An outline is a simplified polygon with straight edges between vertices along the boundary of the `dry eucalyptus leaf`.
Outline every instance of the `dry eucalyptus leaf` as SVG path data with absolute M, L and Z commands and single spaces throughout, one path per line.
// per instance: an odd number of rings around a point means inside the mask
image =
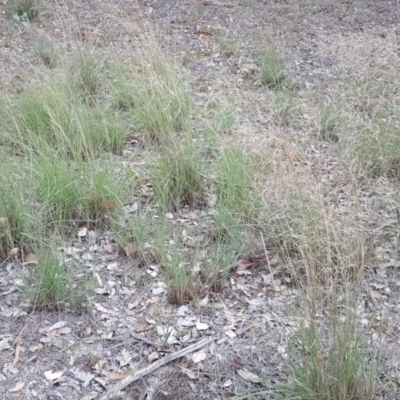
M 187 213 L 180 215 L 185 219 L 194 220 L 198 218 L 197 214 L 193 212 L 189 212 L 191 213 Z
M 99 396 L 98 392 L 92 392 L 88 394 L 87 394 L 80 398 L 80 400 L 91 400 Z
M 44 374 L 45 378 L 51 381 L 53 381 L 60 378 L 63 374 L 63 372 L 61 371 L 54 372 L 51 370 L 47 370 L 49 371 L 45 371 Z
M 226 330 L 225 333 L 229 338 L 235 338 L 237 336 L 233 330 Z
M 157 352 L 153 352 L 148 356 L 148 360 L 150 364 L 151 363 L 156 360 L 159 359 L 159 354 Z
M 188 381 L 189 385 L 194 393 L 197 393 L 198 392 L 198 388 L 197 387 L 194 383 L 189 381 L 189 383 Z
M 252 373 L 246 369 L 240 369 L 236 372 L 245 380 L 250 382 L 259 383 L 264 381 L 256 375 Z
M 201 351 L 194 353 L 191 358 L 194 363 L 198 363 L 205 360 L 206 358 L 206 354 L 204 350 L 201 350 Z
M 26 255 L 24 259 L 24 265 L 31 264 L 37 264 L 38 262 L 37 258 L 35 254 L 30 253 Z
M 8 218 L 4 217 L 0 217 L 0 229 L 6 228 L 8 225 Z
M 199 305 L 202 306 L 206 306 L 208 304 L 209 300 L 208 294 L 206 297 L 204 297 L 201 301 L 200 299 Z
M 17 246 L 16 248 L 11 249 L 10 251 L 10 255 L 14 255 L 13 256 L 19 255 L 18 254 L 20 250 Z
M 113 380 L 119 380 L 124 379 L 132 375 L 133 371 L 131 370 L 129 370 L 123 373 L 113 373 L 111 372 L 103 371 L 103 375 L 107 377 L 108 379 Z
M 88 229 L 86 228 L 88 227 L 83 227 L 79 229 L 77 235 L 79 237 L 83 237 L 87 236 Z
M 209 325 L 205 323 L 201 323 L 200 320 L 197 320 L 196 323 L 196 328 L 199 330 L 205 330 L 209 329 Z
M 19 391 L 25 386 L 25 382 L 23 381 L 17 381 L 14 387 L 9 390 L 9 392 L 14 393 Z
M 196 379 L 197 377 L 197 375 L 195 374 L 190 370 L 186 368 L 182 367 L 180 367 L 181 371 L 186 375 L 190 378 L 188 379 Z

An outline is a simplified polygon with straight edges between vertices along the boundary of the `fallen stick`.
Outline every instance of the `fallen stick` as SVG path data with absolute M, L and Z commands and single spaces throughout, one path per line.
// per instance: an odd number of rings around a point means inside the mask
M 98 400 L 109 400 L 117 397 L 119 392 L 130 384 L 140 379 L 172 361 L 182 357 L 195 351 L 200 349 L 213 341 L 215 339 L 203 339 L 198 342 L 191 345 L 185 348 L 179 350 L 166 356 L 150 365 L 138 371 L 132 375 L 122 380 L 113 387 L 107 392 L 101 396 Z

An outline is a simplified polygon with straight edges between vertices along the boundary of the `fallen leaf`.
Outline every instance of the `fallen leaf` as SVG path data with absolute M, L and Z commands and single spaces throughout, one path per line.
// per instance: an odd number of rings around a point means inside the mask
M 198 218 L 197 214 L 193 212 L 188 213 L 182 214 L 182 218 L 192 220 L 194 220 Z
M 206 297 L 204 297 L 201 301 L 200 299 L 199 305 L 202 306 L 206 306 L 208 304 L 209 300 L 208 294 Z
M 88 231 L 87 227 L 81 227 L 78 231 L 77 236 L 80 237 L 84 237 L 86 236 Z
M 194 363 L 198 363 L 206 359 L 206 354 L 204 350 L 202 350 L 198 352 L 193 354 L 191 358 Z
M 233 338 L 235 338 L 237 336 L 233 330 L 226 330 L 225 333 L 228 337 Z
M 238 262 L 237 266 L 238 270 L 243 270 L 248 268 L 252 266 L 254 264 L 248 260 L 242 259 Z
M 100 374 L 102 371 L 103 366 L 106 364 L 106 360 L 104 359 L 100 359 L 102 360 L 97 361 L 94 366 L 93 369 L 96 373 Z
M 62 371 L 53 372 L 52 370 L 48 370 L 50 371 L 45 371 L 44 374 L 45 378 L 49 380 L 53 381 L 60 378 L 63 375 Z
M 25 386 L 25 382 L 23 381 L 17 381 L 14 387 L 9 390 L 9 392 L 14 393 L 19 391 Z
M 10 251 L 10 255 L 14 255 L 13 256 L 19 255 L 18 254 L 20 250 L 17 246 L 16 248 L 11 249 Z
M 372 290 L 370 290 L 370 295 L 372 299 L 380 299 L 382 297 L 381 293 L 375 290 L 370 289 Z
M 68 327 L 66 327 L 59 330 L 60 335 L 61 334 L 67 334 L 71 333 L 72 329 Z
M 188 381 L 189 385 L 194 393 L 197 393 L 198 392 L 198 388 L 197 387 L 194 383 L 189 381 L 189 383 Z
M 118 269 L 118 263 L 116 262 L 112 262 L 114 263 L 109 263 L 106 268 L 108 269 L 106 270 L 112 271 Z
M 23 265 L 32 264 L 37 264 L 38 262 L 37 258 L 35 254 L 30 253 L 25 256 Z
M 109 310 L 107 309 L 103 306 L 101 304 L 95 303 L 95 306 L 97 310 L 103 313 L 109 313 Z
M 252 373 L 246 369 L 241 369 L 237 371 L 240 376 L 245 380 L 250 382 L 259 383 L 264 381 L 256 375 Z
M 65 321 L 60 321 L 56 323 L 49 327 L 44 329 L 44 332 L 51 332 L 51 331 L 59 329 L 65 326 L 68 323 Z
M 209 325 L 205 323 L 201 323 L 200 320 L 197 320 L 196 323 L 196 328 L 199 330 L 205 330 L 209 329 Z
M 0 228 L 2 229 L 7 227 L 8 225 L 8 218 L 4 217 L 0 217 Z
M 124 379 L 132 375 L 133 371 L 131 370 L 129 370 L 123 373 L 113 373 L 111 372 L 103 371 L 103 375 L 107 377 L 108 379 L 113 380 L 119 380 Z
M 9 339 L 5 338 L 4 337 L 1 341 L 0 339 L 0 351 L 8 349 L 12 348 L 11 347 L 11 345 L 9 343 Z
M 189 379 L 195 379 L 197 378 L 196 374 L 195 374 L 190 370 L 186 368 L 182 367 L 180 367 L 181 371 L 186 375 L 187 375 Z
M 14 366 L 19 360 L 19 358 L 21 350 L 21 346 L 19 345 L 17 345 L 15 349 L 15 353 L 13 363 Z
M 80 398 L 80 400 L 91 400 L 99 396 L 98 392 L 92 392 Z
M 159 359 L 159 354 L 157 352 L 153 352 L 148 356 L 148 360 L 150 364 L 151 363 L 156 360 Z

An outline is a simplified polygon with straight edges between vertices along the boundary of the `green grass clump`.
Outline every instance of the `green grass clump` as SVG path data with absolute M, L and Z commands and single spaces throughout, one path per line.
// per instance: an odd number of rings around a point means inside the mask
M 269 49 L 264 52 L 264 54 L 262 58 L 260 75 L 261 83 L 266 86 L 273 89 L 279 89 L 283 84 L 287 78 L 287 75 L 285 71 L 285 65 L 281 57 L 272 49 Z
M 358 176 L 371 177 L 378 177 L 383 175 L 396 176 L 400 173 L 400 155 L 399 151 L 400 145 L 400 137 L 398 133 L 398 129 L 394 124 L 387 122 L 381 122 L 362 127 L 344 140 L 343 154 L 349 165 L 351 170 Z
M 50 41 L 42 42 L 44 41 L 40 41 L 36 44 L 35 49 L 35 55 L 42 61 L 45 66 L 51 69 L 55 68 L 57 65 L 59 59 L 59 55 L 56 50 L 52 43 Z
M 80 52 L 75 59 L 71 66 L 70 75 L 70 80 L 76 94 L 78 94 L 85 104 L 92 105 L 96 103 L 101 85 L 100 65 L 96 58 L 93 55 L 86 52 Z
M 216 131 L 221 133 L 224 134 L 229 133 L 232 129 L 236 122 L 236 118 L 234 113 L 232 111 L 228 110 L 222 110 L 217 112 L 215 116 L 216 124 Z
M 239 47 L 238 43 L 236 39 L 228 35 L 225 35 L 221 36 L 217 36 L 217 40 L 219 51 L 224 55 L 229 56 L 233 55 L 238 52 Z
M 17 15 L 20 17 L 26 15 L 29 21 L 31 21 L 37 18 L 43 10 L 43 0 L 8 0 L 4 7 L 5 12 L 10 16 Z
M 163 210 L 168 210 L 175 211 L 185 205 L 194 206 L 201 193 L 202 185 L 202 179 L 200 171 L 201 163 L 199 155 L 193 144 L 185 145 L 181 148 L 174 151 L 170 150 L 151 168 L 153 176 L 152 182 L 155 196 Z
M 385 351 L 383 338 L 377 335 L 371 344 L 366 327 L 358 323 L 356 312 L 357 306 L 355 302 L 344 304 L 338 309 L 331 308 L 332 304 L 324 304 L 324 309 L 318 310 L 308 300 L 301 304 L 302 315 L 297 324 L 291 331 L 290 343 L 285 354 L 283 361 L 287 368 L 287 379 L 285 383 L 265 381 L 264 385 L 267 389 L 238 398 L 243 399 L 256 397 L 278 400 L 288 399 L 311 400 L 338 400 L 361 399 L 373 399 L 379 383 L 379 378 L 382 372 Z M 327 317 L 325 323 L 314 316 L 323 314 Z M 344 297 L 352 296 L 344 293 Z
M 290 398 L 324 400 L 370 399 L 374 398 L 374 393 L 377 387 L 382 369 L 382 356 L 384 352 L 382 340 L 375 342 L 371 345 L 367 336 L 367 329 L 358 324 L 355 312 L 356 304 L 352 304 L 352 306 L 341 310 L 331 310 L 327 327 L 314 319 L 315 314 L 310 314 L 308 319 L 300 323 L 296 343 L 289 347 L 287 361 L 289 369 L 288 383 L 278 389 L 278 398 Z
M 291 92 L 288 90 L 282 90 L 274 93 L 273 102 L 273 107 L 274 117 L 279 125 L 285 126 L 289 125 L 292 118 L 296 111 L 296 105 Z
M 216 167 L 217 173 L 217 184 L 216 186 L 218 201 L 216 208 L 216 212 L 213 217 L 216 230 L 214 235 L 219 242 L 232 245 L 242 249 L 246 243 L 246 233 L 249 227 L 256 224 L 261 204 L 255 197 L 254 176 L 252 165 L 252 156 L 245 151 L 237 147 L 233 147 L 222 151 Z
M 43 157 L 37 158 L 32 166 L 32 183 L 35 189 L 34 193 L 38 202 L 44 205 L 45 213 L 43 218 L 52 229 L 64 231 L 73 223 L 89 223 L 95 225 L 111 225 L 118 213 L 121 202 L 124 196 L 123 185 L 120 185 L 113 171 L 113 165 L 106 162 L 97 161 L 82 163 L 77 163 L 52 157 L 45 153 Z
M 190 95 L 189 86 L 173 59 L 167 56 L 158 46 L 154 40 L 148 39 L 138 51 L 137 60 L 138 65 L 127 68 L 121 68 L 112 84 L 116 106 L 127 111 L 136 129 L 142 132 L 147 140 L 152 143 L 167 143 L 171 141 L 175 132 L 184 129 L 188 126 L 190 107 Z
M 2 153 L 0 164 L 1 172 L 0 177 L 0 260 L 6 259 L 10 254 L 10 250 L 14 248 L 18 248 L 26 252 L 30 250 L 33 244 L 39 240 L 42 227 L 40 223 L 40 210 L 32 201 L 32 194 L 28 182 L 27 176 L 22 169 L 17 160 L 14 160 Z
M 150 216 L 144 212 L 139 211 L 134 214 L 128 214 L 124 220 L 116 225 L 118 232 L 116 238 L 117 242 L 120 247 L 120 253 L 132 258 L 136 262 L 138 266 L 144 266 L 148 261 L 153 260 L 158 253 L 154 254 L 149 243 L 150 236 L 152 232 L 152 228 L 153 224 Z
M 45 85 L 28 89 L 17 99 L 16 104 L 10 106 L 7 125 L 9 143 L 15 143 L 15 138 L 18 138 L 16 146 L 39 152 L 44 148 L 52 147 L 61 158 L 83 159 L 96 157 L 103 152 L 119 152 L 122 147 L 125 135 L 125 131 L 121 124 L 107 107 L 99 105 L 98 107 L 86 107 L 69 87 L 66 82 L 57 82 L 51 81 Z
M 251 218 L 253 214 L 254 208 L 253 178 L 251 168 L 251 156 L 241 149 L 236 147 L 232 147 L 222 152 L 217 168 L 218 180 L 217 186 L 218 204 L 219 206 L 228 210 L 234 215 L 239 215 Z
M 89 289 L 87 283 L 79 282 L 77 285 L 73 280 L 73 274 L 70 266 L 65 263 L 57 256 L 55 251 L 47 248 L 37 251 L 37 262 L 32 271 L 25 279 L 26 288 L 24 290 L 24 294 L 30 302 L 34 310 L 46 309 L 51 311 L 58 310 L 68 307 L 71 311 L 82 312 L 85 306 L 87 294 Z
M 322 138 L 329 141 L 335 142 L 339 141 L 340 134 L 343 133 L 348 125 L 348 119 L 345 113 L 344 105 L 342 103 L 334 102 L 330 102 L 321 108 L 320 115 L 320 130 Z

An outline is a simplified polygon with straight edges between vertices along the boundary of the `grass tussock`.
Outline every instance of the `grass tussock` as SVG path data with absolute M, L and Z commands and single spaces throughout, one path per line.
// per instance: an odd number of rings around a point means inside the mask
M 80 159 L 94 158 L 103 152 L 117 152 L 121 150 L 125 134 L 124 128 L 107 106 L 101 105 L 91 108 L 85 106 L 74 91 L 61 78 L 61 82 L 52 80 L 41 86 L 31 88 L 26 90 L 15 103 L 8 106 L 6 133 L 3 141 L 12 146 L 17 147 L 16 151 L 25 150 L 40 153 L 45 149 L 52 148 L 61 158 Z
M 139 44 L 137 56 L 134 65 L 118 68 L 116 78 L 111 84 L 116 106 L 125 111 L 131 120 L 134 128 L 143 133 L 145 139 L 152 143 L 172 143 L 175 133 L 188 127 L 191 98 L 188 82 L 183 75 L 175 60 L 163 51 L 151 36 L 146 36 Z
M 86 300 L 89 289 L 89 285 L 83 282 L 75 283 L 73 277 L 72 266 L 67 264 L 62 260 L 58 256 L 54 250 L 42 248 L 37 254 L 37 262 L 34 270 L 25 277 L 25 285 L 24 294 L 31 304 L 34 310 L 40 310 L 44 309 L 52 311 L 60 310 L 67 307 L 76 312 L 82 312 L 85 308 Z
M 261 62 L 260 75 L 260 79 L 262 84 L 272 89 L 280 89 L 287 78 L 287 74 L 285 70 L 285 65 L 283 60 L 277 53 L 274 49 L 271 48 L 264 51 Z
M 380 122 L 378 123 L 372 123 L 361 126 L 351 135 L 344 140 L 343 157 L 351 172 L 355 176 L 359 179 L 363 177 L 372 178 L 383 176 L 392 177 L 397 176 L 400 170 L 400 156 L 398 151 L 400 144 L 400 139 L 396 125 L 389 122 Z
M 265 192 L 264 196 L 266 209 L 265 218 L 266 228 L 272 248 L 276 251 L 289 267 L 289 271 L 294 277 L 306 282 L 311 287 L 323 286 L 334 288 L 342 282 L 357 281 L 363 274 L 366 261 L 365 256 L 365 240 L 362 227 L 357 220 L 357 207 L 345 214 L 341 214 L 325 201 L 318 183 L 311 178 L 304 187 L 300 181 L 283 180 L 281 188 L 276 188 L 275 193 Z M 311 190 L 310 183 L 314 182 Z
M 163 210 L 168 210 L 175 211 L 186 205 L 191 207 L 195 205 L 200 199 L 202 188 L 201 161 L 199 153 L 191 142 L 175 150 L 167 151 L 167 153 L 161 157 L 159 161 L 151 167 L 153 177 L 152 181 L 155 197 Z
M 342 305 L 338 299 L 325 301 L 323 308 L 321 303 L 305 299 L 301 303 L 302 316 L 290 331 L 289 343 L 283 359 L 287 372 L 286 383 L 280 383 L 264 382 L 268 389 L 252 394 L 276 400 L 286 399 L 317 400 L 373 399 L 378 386 L 384 358 L 384 338 L 377 333 L 372 341 L 368 335 L 369 327 L 361 324 L 357 316 L 357 304 L 352 290 L 349 288 L 337 298 L 343 298 Z M 324 316 L 324 322 L 318 316 Z M 239 398 L 249 398 L 247 395 Z
M 38 18 L 40 14 L 44 11 L 44 7 L 45 5 L 43 0 L 9 0 L 5 3 L 4 10 L 8 16 L 12 16 L 16 15 L 20 17 L 26 16 L 30 22 L 34 20 L 34 19 Z

